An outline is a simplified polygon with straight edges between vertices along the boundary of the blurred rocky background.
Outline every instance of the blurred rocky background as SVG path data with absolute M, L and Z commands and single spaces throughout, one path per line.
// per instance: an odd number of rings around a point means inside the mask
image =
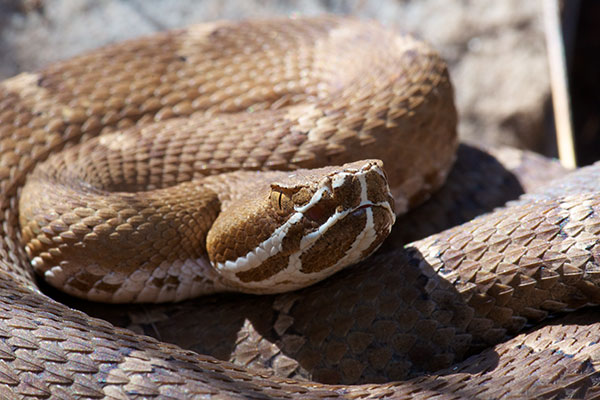
M 349 14 L 378 20 L 386 25 L 410 32 L 432 43 L 448 61 L 455 86 L 456 99 L 460 115 L 459 133 L 465 141 L 491 145 L 505 144 L 534 150 L 553 157 L 556 153 L 550 103 L 550 90 L 542 16 L 542 0 L 372 0 L 310 0 L 306 1 L 260 0 L 178 0 L 0 0 L 0 80 L 23 71 L 35 70 L 51 62 L 69 57 L 105 44 L 158 31 L 210 20 L 297 14 L 310 15 L 325 13 Z

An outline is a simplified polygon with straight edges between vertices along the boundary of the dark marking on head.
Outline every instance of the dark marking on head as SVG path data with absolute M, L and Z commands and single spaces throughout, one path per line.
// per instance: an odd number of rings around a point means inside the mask
M 374 252 L 383 242 L 388 235 L 390 226 L 393 224 L 393 216 L 385 209 L 381 207 L 372 207 L 373 216 L 373 220 L 374 226 L 376 230 L 376 237 L 375 239 L 368 248 L 364 250 L 360 258 L 362 259 L 365 258 Z
M 380 203 L 394 201 L 389 194 L 388 188 L 386 184 L 386 180 L 383 176 L 378 173 L 374 171 L 369 171 L 367 174 L 367 197 L 370 202 L 375 203 Z
M 361 201 L 361 188 L 360 181 L 354 176 L 346 176 L 344 180 L 342 185 L 334 189 L 334 196 L 339 199 L 344 209 L 350 209 L 358 207 Z
M 288 266 L 289 259 L 289 255 L 280 253 L 267 259 L 258 267 L 245 271 L 236 273 L 237 278 L 246 283 L 266 280 L 284 269 Z
M 305 273 L 311 273 L 318 272 L 330 267 L 339 261 L 351 247 L 357 237 L 364 228 L 367 220 L 365 210 L 347 216 L 328 229 L 315 243 L 312 247 L 301 256 L 302 266 L 301 271 Z

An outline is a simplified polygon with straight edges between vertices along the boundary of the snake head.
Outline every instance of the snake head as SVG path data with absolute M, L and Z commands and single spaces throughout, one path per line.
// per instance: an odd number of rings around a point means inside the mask
M 252 293 L 276 293 L 305 287 L 365 258 L 378 248 L 390 231 L 395 220 L 394 206 L 381 160 L 366 160 L 338 166 L 309 170 L 298 170 L 291 173 L 277 173 L 278 177 L 263 188 L 256 187 L 254 199 L 247 198 L 231 206 L 217 218 L 207 237 L 207 249 L 213 266 L 227 283 L 237 290 Z

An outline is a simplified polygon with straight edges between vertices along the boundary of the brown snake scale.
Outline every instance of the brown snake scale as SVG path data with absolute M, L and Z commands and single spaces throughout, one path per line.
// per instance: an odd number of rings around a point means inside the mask
M 594 312 L 578 313 L 497 344 L 550 315 L 600 301 L 600 168 L 592 166 L 574 173 L 503 208 L 402 247 L 407 242 L 459 222 L 500 205 L 521 188 L 513 176 L 529 176 L 517 168 L 510 171 L 481 151 L 461 145 L 446 187 L 434 199 L 401 219 L 379 253 L 321 283 L 293 292 L 268 296 L 222 295 L 170 305 L 145 306 L 155 314 L 170 314 L 169 321 L 131 324 L 136 332 L 152 326 L 161 338 L 195 350 L 186 350 L 94 318 L 52 300 L 38 290 L 34 269 L 54 284 L 77 296 L 116 301 L 136 299 L 110 298 L 127 278 L 140 276 L 134 266 L 166 268 L 160 275 L 141 274 L 155 297 L 139 297 L 139 301 L 179 300 L 196 292 L 177 293 L 181 271 L 189 270 L 190 260 L 215 250 L 217 263 L 245 255 L 240 243 L 254 247 L 276 229 L 249 212 L 260 207 L 257 199 L 237 204 L 239 192 L 248 187 L 282 209 L 295 202 L 312 205 L 327 192 L 293 191 L 284 179 L 308 180 L 300 168 L 326 168 L 328 190 L 355 193 L 346 224 L 330 230 L 342 236 L 312 245 L 326 252 L 300 256 L 305 273 L 314 273 L 325 260 L 343 257 L 338 248 L 354 246 L 358 219 L 365 228 L 389 220 L 384 207 L 376 208 L 374 197 L 387 202 L 387 185 L 377 192 L 366 174 L 381 180 L 378 161 L 369 162 L 361 178 L 334 175 L 330 166 L 365 159 L 382 159 L 398 213 L 422 202 L 444 182 L 456 154 L 456 118 L 446 66 L 432 49 L 413 38 L 388 31 L 375 24 L 336 16 L 233 23 L 218 22 L 120 44 L 0 82 L 0 171 L 2 235 L 0 250 L 0 398 L 445 398 L 595 398 L 600 341 Z M 280 272 L 280 264 L 271 259 L 267 272 L 249 269 L 237 277 L 248 282 L 266 281 Z M 77 306 L 100 309 L 118 324 L 124 309 L 82 303 Z M 365 256 L 378 246 L 388 227 L 376 231 L 360 251 Z M 303 224 L 312 228 L 332 206 L 319 206 Z M 200 209 L 208 204 L 216 215 L 180 211 L 180 200 Z M 414 221 L 426 214 L 441 225 L 420 227 Z M 276 176 L 276 183 L 270 185 L 249 180 Z M 491 200 L 493 193 L 514 190 L 507 198 Z M 217 214 L 229 208 L 235 213 L 219 222 Z M 213 222 L 223 235 L 205 232 Z M 74 278 L 60 278 L 74 264 Z M 118 266 L 118 273 L 104 275 L 109 265 Z M 133 239 L 138 247 L 122 247 L 126 239 Z M 548 173 L 556 166 L 537 160 Z M 354 175 L 364 165 L 344 167 Z M 181 342 L 175 326 L 187 334 Z M 109 201 L 96 200 L 107 190 Z M 137 204 L 146 195 L 151 203 Z M 459 204 L 468 211 L 455 212 Z M 86 294 L 91 286 L 97 295 Z

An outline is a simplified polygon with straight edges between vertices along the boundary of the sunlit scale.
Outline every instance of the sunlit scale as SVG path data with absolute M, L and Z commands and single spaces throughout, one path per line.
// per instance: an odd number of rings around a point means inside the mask
M 373 202 L 368 198 L 367 174 L 374 170 L 385 179 L 385 176 L 378 166 L 370 164 L 359 170 L 344 170 L 321 182 L 321 186 L 307 203 L 301 206 L 294 207 L 295 213 L 290 216 L 287 221 L 274 231 L 270 237 L 244 256 L 221 263 L 216 263 L 215 268 L 227 279 L 233 281 L 254 292 L 281 292 L 300 288 L 325 278 L 345 267 L 358 261 L 365 256 L 364 252 L 371 247 L 378 236 L 373 215 L 373 208 L 379 207 L 387 211 L 390 217 L 390 223 L 383 228 L 389 233 L 395 220 L 395 214 L 389 201 Z M 357 206 L 342 210 L 337 210 L 323 223 L 315 230 L 306 234 L 301 240 L 300 249 L 290 255 L 287 266 L 280 271 L 265 279 L 259 281 L 243 282 L 236 276 L 237 273 L 250 270 L 258 267 L 268 259 L 282 251 L 282 241 L 293 226 L 301 221 L 323 198 L 326 193 L 332 194 L 334 189 L 342 187 L 347 180 L 354 176 L 360 184 L 360 202 Z M 333 264 L 316 272 L 310 273 L 302 271 L 302 256 L 328 231 L 336 224 L 353 213 L 364 211 L 366 218 L 365 225 L 343 256 Z M 389 189 L 386 183 L 386 190 L 390 198 Z M 375 246 L 372 251 L 376 250 L 379 246 Z
M 393 211 L 404 212 L 408 203 L 437 187 L 451 164 L 455 133 L 455 108 L 442 100 L 453 97 L 445 67 L 436 54 L 412 39 L 359 20 L 324 18 L 236 24 L 222 22 L 108 48 L 101 52 L 52 66 L 38 74 L 24 74 L 3 82 L 8 107 L 3 115 L 7 126 L 16 126 L 7 146 L 7 200 L 18 217 L 21 231 L 6 246 L 25 248 L 34 271 L 58 289 L 82 298 L 114 302 L 155 302 L 174 301 L 214 292 L 240 289 L 262 293 L 273 283 L 278 291 L 307 285 L 365 257 L 379 245 L 394 220 Z M 366 162 L 355 162 L 335 176 L 333 166 L 365 158 L 379 159 L 386 164 L 393 202 L 375 167 L 369 175 L 360 169 Z M 34 147 L 15 158 L 9 150 L 22 139 Z M 113 59 L 107 74 L 96 74 L 103 59 Z M 412 151 L 423 141 L 428 152 Z M 152 72 L 140 67 L 152 63 Z M 327 185 L 317 185 L 327 175 Z M 33 128 L 47 132 L 40 137 Z M 333 197 L 345 198 L 340 205 Z

